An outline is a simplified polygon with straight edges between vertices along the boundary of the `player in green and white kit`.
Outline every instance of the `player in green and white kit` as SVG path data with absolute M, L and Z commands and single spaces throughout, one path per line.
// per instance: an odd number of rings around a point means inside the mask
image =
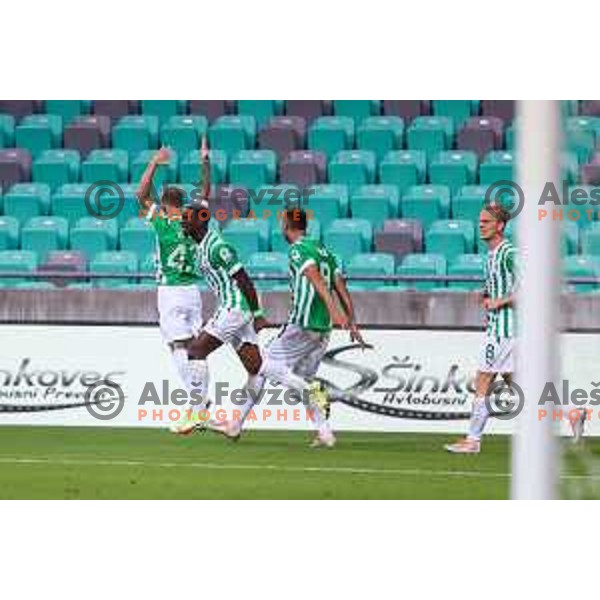
M 479 227 L 481 239 L 487 243 L 489 249 L 485 273 L 485 288 L 483 294 L 483 306 L 486 312 L 486 334 L 481 350 L 479 370 L 476 377 L 476 396 L 473 406 L 468 436 L 456 443 L 446 446 L 447 451 L 455 453 L 479 453 L 481 436 L 490 414 L 485 403 L 486 395 L 499 374 L 510 384 L 514 369 L 515 323 L 514 296 L 517 282 L 516 249 L 505 237 L 505 227 L 511 215 L 499 204 L 485 207 L 480 214 Z
M 265 377 L 288 385 L 290 371 L 308 384 L 314 377 L 327 348 L 333 324 L 348 329 L 352 340 L 364 345 L 362 337 L 355 324 L 353 304 L 343 278 L 336 257 L 320 242 L 306 236 L 307 222 L 306 212 L 298 209 L 289 209 L 283 212 L 282 227 L 284 236 L 290 245 L 289 254 L 290 284 L 292 295 L 288 322 L 265 350 L 264 365 L 262 373 Z M 311 445 L 332 447 L 335 443 L 335 437 L 327 420 L 329 410 L 327 394 L 316 384 L 309 384 L 312 393 L 311 398 L 318 408 L 314 415 L 317 434 Z M 252 405 L 243 407 L 242 418 L 236 427 L 240 428 Z M 333 293 L 339 297 L 343 310 L 339 309 Z
M 158 309 L 161 334 L 171 350 L 176 368 L 189 394 L 197 387 L 192 383 L 198 379 L 198 364 L 189 360 L 187 348 L 202 326 L 201 298 L 198 285 L 200 279 L 197 267 L 196 248 L 194 242 L 182 230 L 182 211 L 184 199 L 184 192 L 176 187 L 168 187 L 163 192 L 159 203 L 154 202 L 152 183 L 157 167 L 169 161 L 170 153 L 168 149 L 162 147 L 151 160 L 141 180 L 138 198 L 156 234 L 156 255 L 158 266 Z M 201 150 L 202 166 L 202 194 L 207 198 L 210 187 L 207 143 L 204 137 Z

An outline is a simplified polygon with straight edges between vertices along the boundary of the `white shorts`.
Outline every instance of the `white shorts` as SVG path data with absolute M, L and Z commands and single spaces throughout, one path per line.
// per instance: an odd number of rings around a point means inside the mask
M 257 345 L 257 337 L 254 328 L 252 315 L 236 309 L 226 309 L 220 308 L 205 325 L 204 331 L 224 343 L 228 343 L 236 350 L 245 343 L 249 343 Z
M 196 285 L 187 285 L 183 286 L 158 286 L 158 306 L 160 330 L 164 340 L 168 343 L 185 340 L 196 336 L 202 327 L 202 304 L 200 291 Z
M 326 351 L 330 337 L 329 333 L 323 333 L 301 329 L 298 325 L 287 324 L 280 331 L 278 336 L 274 338 L 266 348 L 267 359 L 285 364 L 295 373 L 305 378 L 310 378 L 316 375 L 320 363 Z
M 498 340 L 494 338 L 486 336 L 483 344 L 481 348 L 479 371 L 487 373 L 492 373 L 505 374 L 514 372 L 514 338 L 505 338 Z

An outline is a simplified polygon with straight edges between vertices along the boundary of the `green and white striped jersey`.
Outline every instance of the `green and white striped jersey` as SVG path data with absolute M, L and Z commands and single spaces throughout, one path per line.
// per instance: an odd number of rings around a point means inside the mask
M 490 299 L 496 300 L 507 297 L 515 291 L 517 278 L 516 255 L 516 249 L 506 238 L 493 250 L 488 253 L 488 259 L 486 265 L 486 277 L 485 290 Z M 515 337 L 515 312 L 513 306 L 505 306 L 498 310 L 487 311 L 487 336 L 492 337 L 498 340 Z
M 200 281 L 196 261 L 196 250 L 194 241 L 185 234 L 181 225 L 181 218 L 170 217 L 167 211 L 162 209 L 159 205 L 153 204 L 149 210 L 147 218 L 156 233 L 156 246 L 157 280 L 160 285 L 173 286 L 194 285 Z
M 289 248 L 290 283 L 292 295 L 292 302 L 288 322 L 298 325 L 304 329 L 322 332 L 327 332 L 332 329 L 332 325 L 327 307 L 313 286 L 304 274 L 305 269 L 312 265 L 317 267 L 331 291 L 334 287 L 335 276 L 340 270 L 335 256 L 325 248 L 322 243 L 312 238 L 302 237 Z
M 208 230 L 203 240 L 198 246 L 198 265 L 205 276 L 211 288 L 217 296 L 220 308 L 229 309 L 237 309 L 247 313 L 251 310 L 247 300 L 233 277 L 243 266 L 239 260 L 235 249 L 232 245 L 225 241 L 219 232 L 212 230 Z

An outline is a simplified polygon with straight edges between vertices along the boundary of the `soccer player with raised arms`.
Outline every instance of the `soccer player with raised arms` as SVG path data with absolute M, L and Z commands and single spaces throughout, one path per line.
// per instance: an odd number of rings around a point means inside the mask
M 483 303 L 486 314 L 486 330 L 484 342 L 481 348 L 480 363 L 476 378 L 476 396 L 473 404 L 468 434 L 465 438 L 445 447 L 450 453 L 479 453 L 481 437 L 490 414 L 485 399 L 498 374 L 502 376 L 509 385 L 514 369 L 515 321 L 514 301 L 517 281 L 516 250 L 510 241 L 505 238 L 505 228 L 511 216 L 502 205 L 496 203 L 485 207 L 480 213 L 479 224 L 480 237 L 488 246 Z

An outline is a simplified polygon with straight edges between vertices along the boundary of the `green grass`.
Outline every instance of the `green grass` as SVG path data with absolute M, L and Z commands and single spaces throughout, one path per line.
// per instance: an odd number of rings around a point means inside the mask
M 443 445 L 455 436 L 426 434 L 340 433 L 338 446 L 332 450 L 307 448 L 307 432 L 250 431 L 236 444 L 208 432 L 180 439 L 162 430 L 142 429 L 35 427 L 3 427 L 0 431 L 0 499 L 13 499 L 351 499 L 500 499 L 508 497 L 510 485 L 509 438 L 501 436 L 486 437 L 484 451 L 480 456 L 452 456 L 443 451 Z

